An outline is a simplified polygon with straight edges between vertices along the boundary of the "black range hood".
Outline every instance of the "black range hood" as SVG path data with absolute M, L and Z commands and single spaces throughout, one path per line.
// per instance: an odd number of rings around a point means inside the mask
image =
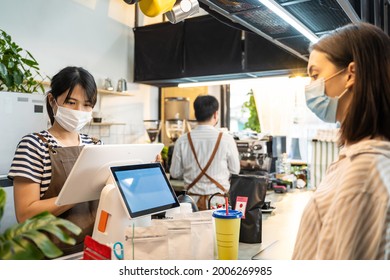
M 255 78 L 259 77 L 300 74 L 305 73 L 307 62 L 301 58 L 293 55 L 253 32 L 245 32 L 240 29 L 233 28 L 208 15 L 188 19 L 183 22 L 172 24 L 168 22 L 134 28 L 135 39 L 134 58 L 134 82 L 152 85 L 160 87 L 176 86 L 181 83 L 192 83 L 203 82 Z
M 214 21 L 207 18 L 191 18 L 174 25 L 167 22 L 153 26 L 138 27 L 134 29 L 135 35 L 135 68 L 134 81 L 157 86 L 175 86 L 179 83 L 211 81 L 293 74 L 298 71 L 304 71 L 308 58 L 308 49 L 310 41 L 304 36 L 258 0 L 198 0 L 201 8 L 214 18 Z M 373 23 L 389 34 L 390 0 L 270 0 L 282 8 L 313 34 L 318 37 L 346 24 L 362 21 Z M 223 44 L 223 38 L 230 38 L 229 44 Z M 229 47 L 233 49 L 229 52 L 219 51 Z M 167 52 L 174 48 L 174 53 Z M 222 39 L 217 36 L 225 34 Z M 167 65 L 173 66 L 167 70 Z

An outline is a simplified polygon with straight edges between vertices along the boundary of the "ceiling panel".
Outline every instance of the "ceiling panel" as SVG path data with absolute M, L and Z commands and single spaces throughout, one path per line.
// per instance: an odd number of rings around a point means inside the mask
M 260 35 L 278 45 L 293 54 L 307 60 L 309 41 L 296 30 L 258 0 L 199 0 L 204 8 L 206 5 L 208 13 L 222 15 L 235 24 L 241 24 L 244 28 Z M 273 2 L 279 5 L 299 22 L 318 37 L 336 28 L 355 21 L 360 20 L 350 1 L 346 0 L 274 0 Z
M 336 1 L 332 0 L 323 0 L 319 1 L 317 0 L 315 1 L 276 1 L 279 2 L 283 2 L 282 7 L 283 6 L 285 9 L 298 19 L 306 26 L 312 31 L 317 34 L 330 31 L 351 22 L 345 12 L 340 5 Z M 287 2 L 298 2 L 295 4 L 287 5 L 283 5 Z

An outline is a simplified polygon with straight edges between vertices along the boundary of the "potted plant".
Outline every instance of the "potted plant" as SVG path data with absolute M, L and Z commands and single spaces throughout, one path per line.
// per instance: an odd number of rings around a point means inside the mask
M 23 49 L 12 40 L 11 36 L 7 34 L 4 30 L 0 29 L 0 91 L 6 91 L 26 93 L 40 92 L 44 93 L 44 88 L 41 81 L 45 80 L 40 73 L 38 63 L 29 51 Z
M 81 229 L 77 226 L 69 221 L 56 217 L 48 212 L 44 212 L 29 219 L 22 223 L 13 226 L 5 230 L 3 234 L 0 234 L 0 260 L 19 259 L 29 260 L 33 259 L 56 258 L 63 254 L 61 250 L 44 234 L 47 232 L 53 234 L 63 242 L 74 246 L 75 240 L 63 231 L 64 228 L 77 235 L 81 233 Z M 0 222 L 3 215 L 6 198 L 6 193 L 0 186 Z
M 249 95 L 249 100 L 245 102 L 242 106 L 242 108 L 243 112 L 248 111 L 249 111 L 249 116 L 248 120 L 244 124 L 244 128 L 248 128 L 252 130 L 253 131 L 260 133 L 261 129 L 256 106 L 253 90 L 251 89 L 247 95 Z

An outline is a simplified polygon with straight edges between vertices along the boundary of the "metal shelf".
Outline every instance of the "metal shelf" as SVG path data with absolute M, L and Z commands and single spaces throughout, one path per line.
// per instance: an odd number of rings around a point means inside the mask
M 98 93 L 106 95 L 111 95 L 128 96 L 134 96 L 134 94 L 127 91 L 123 92 L 113 91 L 102 89 L 98 89 Z
M 119 125 L 126 125 L 126 123 L 119 123 L 109 122 L 95 123 L 93 122 L 89 124 L 92 126 L 104 126 Z
M 134 94 L 127 91 L 123 92 L 114 91 L 102 89 L 100 89 L 98 87 L 97 92 L 104 95 L 110 95 L 127 96 L 134 96 Z M 40 82 L 45 86 L 50 86 L 50 82 L 48 81 L 38 81 Z

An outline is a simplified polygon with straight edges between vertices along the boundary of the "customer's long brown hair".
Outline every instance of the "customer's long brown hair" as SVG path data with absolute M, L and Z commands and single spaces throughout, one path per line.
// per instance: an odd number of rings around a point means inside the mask
M 390 141 L 390 104 L 390 37 L 380 29 L 368 23 L 359 23 L 345 26 L 323 37 L 316 43 L 311 46 L 311 50 L 316 50 L 325 53 L 330 61 L 341 69 L 347 67 L 351 62 L 355 62 L 355 81 L 351 94 L 353 95 L 348 111 L 344 120 L 341 125 L 340 144 L 355 143 L 365 138 L 383 137 Z

